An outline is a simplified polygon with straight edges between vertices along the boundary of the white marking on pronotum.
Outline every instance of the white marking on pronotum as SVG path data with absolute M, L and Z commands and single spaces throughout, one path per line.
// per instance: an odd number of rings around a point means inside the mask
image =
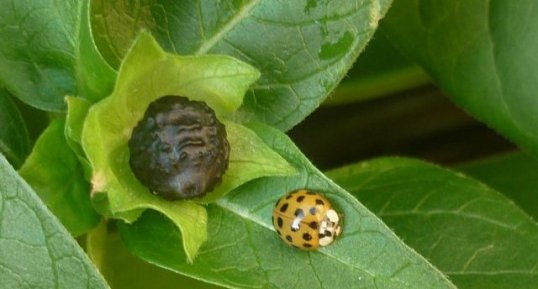
M 329 221 L 333 223 L 338 224 L 339 222 L 339 217 L 337 213 L 332 209 L 331 209 L 327 211 L 326 216 Z

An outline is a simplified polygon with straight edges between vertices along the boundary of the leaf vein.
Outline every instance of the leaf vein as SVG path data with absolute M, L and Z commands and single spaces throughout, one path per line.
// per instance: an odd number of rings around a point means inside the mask
M 249 15 L 250 12 L 259 4 L 260 0 L 252 0 L 251 2 L 241 8 L 236 15 L 229 20 L 220 30 L 205 42 L 202 43 L 194 53 L 195 55 L 199 55 L 203 54 L 207 52 L 220 40 L 224 38 L 226 34 L 230 31 L 240 22 Z
M 483 216 L 472 214 L 463 213 L 455 211 L 439 210 L 432 210 L 427 212 L 421 211 L 397 211 L 387 212 L 379 215 L 382 217 L 392 217 L 412 215 L 422 215 L 426 216 L 441 215 L 453 215 L 482 221 L 488 223 L 514 231 L 519 234 L 521 233 L 516 230 L 517 226 L 510 225 L 496 220 L 487 218 Z

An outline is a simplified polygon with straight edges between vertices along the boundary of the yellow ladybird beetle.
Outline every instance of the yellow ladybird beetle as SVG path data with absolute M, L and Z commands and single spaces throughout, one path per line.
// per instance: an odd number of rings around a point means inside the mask
M 299 189 L 291 192 L 280 198 L 275 205 L 273 210 L 272 221 L 277 233 L 284 242 L 295 247 L 305 250 L 315 250 L 321 247 L 331 244 L 341 233 L 340 218 L 338 213 L 333 209 L 329 200 L 320 194 L 304 189 Z

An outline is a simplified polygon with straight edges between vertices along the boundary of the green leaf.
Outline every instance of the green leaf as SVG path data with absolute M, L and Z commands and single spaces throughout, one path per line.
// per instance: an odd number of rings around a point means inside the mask
M 502 193 L 511 199 L 528 214 L 538 221 L 538 162 L 533 158 L 525 153 L 517 152 L 462 165 L 457 167 L 458 170 L 483 182 Z
M 66 132 L 65 130 L 66 137 L 77 144 L 81 145 L 82 139 L 82 133 L 84 121 L 90 108 L 92 104 L 88 101 L 83 98 L 77 97 L 67 96 L 66 101 L 68 106 L 68 110 L 66 122 Z
M 416 160 L 397 158 L 382 158 L 331 171 L 328 175 L 352 193 L 370 209 L 383 219 L 408 244 L 448 276 L 461 289 L 537 288 L 538 280 L 538 226 L 528 216 L 505 197 L 492 189 L 477 181 L 456 173 Z
M 108 286 L 76 242 L 39 200 L 28 185 L 24 182 L 10 166 L 4 157 L 0 154 L 0 278 L 2 288 L 108 288 Z
M 110 286 L 115 289 L 146 289 L 150 288 L 167 289 L 176 289 L 180 288 L 197 289 L 216 289 L 220 287 L 183 276 L 151 264 L 144 261 L 132 255 L 125 247 L 115 227 L 108 223 L 102 222 L 97 229 L 89 233 L 87 238 L 86 245 L 88 254 L 105 278 Z
M 65 128 L 65 135 L 67 143 L 76 155 L 84 172 L 84 177 L 87 181 L 91 180 L 92 170 L 91 166 L 82 148 L 82 132 L 85 119 L 92 104 L 84 98 L 78 97 L 66 96 L 67 106 L 68 104 Z
M 300 173 L 292 176 L 260 178 L 245 184 L 215 203 L 208 205 L 208 241 L 201 247 L 195 264 L 188 264 L 178 242 L 180 234 L 170 222 L 153 212 L 147 212 L 136 222 L 130 225 L 119 223 L 121 237 L 131 252 L 150 262 L 191 277 L 231 288 L 379 288 L 456 288 L 425 260 L 403 244 L 386 226 L 355 199 L 316 170 L 284 134 L 277 130 L 263 125 L 252 125 L 249 127 L 276 151 L 285 157 Z M 290 190 L 304 187 L 324 193 L 345 217 L 342 236 L 335 243 L 316 252 L 301 251 L 283 243 L 274 231 L 271 219 L 273 206 L 277 199 Z
M 151 30 L 158 40 L 167 50 L 182 54 L 192 54 L 199 55 L 207 53 L 228 54 L 251 64 L 262 72 L 262 77 L 247 95 L 238 117 L 245 122 L 253 120 L 264 122 L 284 130 L 290 129 L 314 110 L 337 85 L 375 31 L 378 22 L 390 5 L 390 0 L 356 1 L 348 0 L 328 1 L 308 0 L 277 2 L 269 0 L 247 0 L 216 3 L 212 1 L 174 1 L 152 0 L 134 5 L 129 1 L 124 0 L 108 1 L 95 1 L 93 12 L 94 26 L 97 44 L 117 64 L 139 28 L 144 27 Z
M 76 0 L 57 1 L 49 0 L 22 1 L 14 0 L 0 0 L 1 9 L 0 14 L 0 39 L 9 40 L 0 42 L 0 80 L 10 92 L 23 101 L 35 107 L 46 110 L 59 111 L 65 109 L 64 98 L 66 94 L 77 94 L 96 101 L 108 94 L 112 86 L 115 73 L 100 56 L 91 37 L 89 18 L 89 0 L 80 1 Z
M 199 201 L 204 203 L 225 194 L 241 184 L 258 177 L 293 173 L 293 169 L 277 153 L 273 152 L 253 133 L 246 128 L 227 120 L 240 105 L 246 90 L 258 78 L 259 73 L 249 65 L 227 56 L 208 55 L 204 56 L 181 56 L 165 53 L 148 33 L 142 33 L 123 62 L 114 91 L 111 96 L 93 106 L 86 117 L 82 134 L 82 144 L 93 168 L 93 192 L 106 192 L 106 198 L 99 207 L 105 206 L 108 214 L 132 223 L 146 207 L 159 211 L 174 221 L 183 234 L 182 239 L 189 261 L 192 261 L 198 249 L 206 239 L 206 209 L 191 201 L 170 202 L 154 195 L 138 181 L 130 169 L 128 142 L 132 130 L 143 116 L 150 103 L 156 99 L 166 95 L 178 95 L 205 102 L 211 107 L 226 126 L 230 148 L 229 166 L 223 177 L 223 182 L 215 188 L 213 195 Z
M 99 216 L 92 207 L 90 196 L 90 185 L 84 178 L 84 172 L 77 158 L 66 141 L 64 133 L 65 120 L 59 119 L 50 124 L 37 141 L 32 152 L 19 171 L 20 175 L 26 180 L 43 201 L 73 236 L 80 236 L 96 226 L 99 220 Z
M 28 133 L 30 141 L 30 147 L 28 150 L 29 152 L 37 139 L 46 128 L 50 122 L 50 113 L 46 111 L 40 110 L 33 107 L 24 103 L 15 97 L 11 97 L 11 100 L 15 103 L 26 126 Z
M 152 0 L 148 1 L 104 0 L 92 0 L 90 7 L 90 16 L 93 36 L 98 47 L 104 58 L 115 68 L 119 68 L 121 62 L 139 33 L 144 28 L 152 30 L 156 27 L 153 18 L 152 11 L 159 8 L 154 6 L 157 2 Z
M 538 29 L 538 9 L 533 0 L 509 1 L 491 1 L 487 0 L 473 1 L 432 1 L 402 0 L 396 1 L 384 22 L 383 31 L 387 33 L 390 39 L 408 55 L 420 63 L 445 92 L 458 104 L 477 118 L 500 132 L 522 147 L 530 151 L 534 156 L 538 156 L 538 104 L 536 97 L 538 81 L 527 81 L 538 73 L 538 58 L 534 56 L 538 50 L 538 38 L 535 33 Z
M 230 153 L 230 162 L 229 167 L 223 178 L 222 183 L 212 192 L 200 200 L 205 203 L 215 201 L 237 187 L 251 180 L 262 176 L 279 175 L 290 175 L 295 173 L 294 168 L 289 165 L 281 156 L 269 148 L 254 132 L 243 126 L 226 120 L 225 124 L 231 148 Z
M 24 121 L 15 103 L 11 100 L 11 96 L 4 90 L 0 88 L 0 153 L 4 154 L 13 166 L 19 168 L 30 151 L 30 142 L 28 132 Z
M 368 100 L 374 98 L 389 95 L 399 91 L 410 89 L 430 82 L 429 78 L 419 66 L 413 63 L 403 56 L 399 52 L 381 32 L 377 30 L 368 45 L 359 57 L 348 74 L 336 88 L 332 96 L 328 98 L 323 104 L 326 105 L 339 105 Z

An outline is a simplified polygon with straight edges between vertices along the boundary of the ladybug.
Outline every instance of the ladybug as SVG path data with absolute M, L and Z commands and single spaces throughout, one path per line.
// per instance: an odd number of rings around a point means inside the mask
M 277 233 L 284 242 L 295 247 L 305 250 L 315 250 L 321 247 L 331 244 L 341 233 L 340 218 L 338 213 L 333 209 L 328 199 L 318 193 L 303 189 L 299 189 L 291 192 L 280 198 L 275 205 L 272 216 L 272 221 Z

